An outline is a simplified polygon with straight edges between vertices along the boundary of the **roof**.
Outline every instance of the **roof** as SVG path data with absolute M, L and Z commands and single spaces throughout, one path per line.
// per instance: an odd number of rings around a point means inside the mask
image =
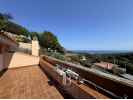
M 93 64 L 103 68 L 111 70 L 114 66 L 118 66 L 118 65 L 107 62 L 102 62 L 98 63 L 95 63 Z

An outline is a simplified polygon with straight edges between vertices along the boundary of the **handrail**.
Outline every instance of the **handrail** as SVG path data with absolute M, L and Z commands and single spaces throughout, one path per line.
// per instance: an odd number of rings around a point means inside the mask
M 98 92 L 97 88 L 105 92 L 114 97 L 118 99 L 122 99 L 122 97 L 118 96 L 110 91 L 106 89 L 105 89 L 91 81 L 84 79 L 83 80 L 83 81 L 88 83 L 94 86 Z

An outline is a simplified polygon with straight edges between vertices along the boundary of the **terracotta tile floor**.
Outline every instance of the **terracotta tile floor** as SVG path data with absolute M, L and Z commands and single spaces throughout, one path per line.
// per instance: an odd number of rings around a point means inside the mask
M 0 98 L 19 98 L 26 99 L 30 98 L 32 99 L 37 98 L 37 99 L 41 98 L 48 99 L 60 99 L 64 97 L 60 94 L 60 93 L 53 85 L 49 85 L 48 83 L 48 79 L 47 77 L 39 67 L 40 66 L 34 66 L 32 67 L 27 67 L 16 69 L 10 69 L 5 72 L 1 77 L 0 75 Z

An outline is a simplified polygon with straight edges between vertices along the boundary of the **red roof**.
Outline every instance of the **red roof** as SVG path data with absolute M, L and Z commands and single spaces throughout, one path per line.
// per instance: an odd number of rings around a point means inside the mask
M 118 66 L 118 65 L 106 62 L 102 62 L 98 63 L 95 63 L 95 65 L 96 65 L 103 68 L 111 70 L 114 66 Z

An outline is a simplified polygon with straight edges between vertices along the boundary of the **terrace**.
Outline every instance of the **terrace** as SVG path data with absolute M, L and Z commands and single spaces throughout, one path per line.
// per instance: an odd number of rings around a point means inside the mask
M 16 48 L 18 46 L 16 42 L 5 34 L 0 34 L 1 39 L 0 42 L 0 69 L 2 70 L 0 73 L 0 98 L 6 98 L 29 99 L 27 98 L 33 99 L 35 98 L 39 99 L 43 98 L 44 99 L 52 99 L 73 98 L 84 99 L 91 98 L 103 99 L 112 98 L 125 98 L 125 94 L 127 98 L 131 98 L 132 97 L 133 87 L 133 81 L 131 81 L 117 77 L 109 75 L 93 70 L 77 65 L 70 63 L 58 60 L 44 55 L 39 58 L 39 57 L 26 54 L 25 54 L 21 52 L 9 53 L 7 49 L 10 49 L 10 47 Z M 69 69 L 78 75 L 79 75 L 77 79 L 74 79 L 69 76 L 68 78 L 68 74 L 63 70 L 57 69 L 57 64 L 63 68 L 61 69 Z
M 49 82 L 49 80 L 45 73 L 41 70 L 39 66 L 29 66 L 25 67 L 16 69 L 10 69 L 6 71 L 5 72 L 0 78 L 0 98 L 26 98 L 26 99 L 31 98 L 35 98 L 58 99 L 56 98 L 60 99 L 64 98 L 63 96 L 57 89 L 54 85 L 50 85 Z
M 0 98 L 11 98 L 16 99 L 14 98 L 21 99 L 26 99 L 30 98 L 35 99 L 42 99 L 40 98 L 47 99 L 57 99 L 70 98 L 74 98 L 73 95 L 77 96 L 77 98 L 109 98 L 105 96 L 90 88 L 86 88 L 88 87 L 83 85 L 78 86 L 78 85 L 75 81 L 73 84 L 75 87 L 72 88 L 73 92 L 77 92 L 77 94 L 72 94 L 72 95 L 59 86 L 59 85 L 55 80 L 51 79 L 47 73 L 42 70 L 44 69 L 39 66 L 26 66 L 24 67 L 11 68 L 7 70 L 6 70 L 1 74 L 0 79 Z M 58 75 L 56 78 L 59 79 Z M 75 88 L 76 86 L 78 88 Z M 68 88 L 70 89 L 69 86 Z M 80 93 L 81 91 L 81 95 Z
M 116 98 L 122 98 L 123 94 L 123 92 L 129 96 L 130 99 L 132 96 L 132 81 L 129 81 L 124 79 L 116 78 L 111 76 L 103 75 L 103 73 L 99 72 L 95 72 L 84 69 L 83 68 L 73 64 L 59 61 L 55 59 L 44 56 L 40 58 L 39 65 L 22 66 L 14 67 L 7 69 L 0 74 L 0 98 L 6 98 L 29 99 L 27 98 L 33 99 L 35 98 L 39 99 L 43 98 L 44 99 L 54 99 L 73 98 L 95 98 L 99 99 Z M 66 84 L 63 83 L 64 79 L 55 69 L 56 63 L 57 63 L 62 66 L 67 68 L 71 67 L 71 69 L 78 73 L 81 77 L 86 79 L 91 83 L 87 84 L 78 83 L 78 80 L 71 79 L 71 84 L 66 83 Z M 68 77 L 66 77 L 66 80 L 68 81 Z M 103 88 L 98 88 L 101 86 Z M 94 82 L 95 83 L 97 84 L 95 86 Z M 92 81 L 93 83 L 90 82 Z

